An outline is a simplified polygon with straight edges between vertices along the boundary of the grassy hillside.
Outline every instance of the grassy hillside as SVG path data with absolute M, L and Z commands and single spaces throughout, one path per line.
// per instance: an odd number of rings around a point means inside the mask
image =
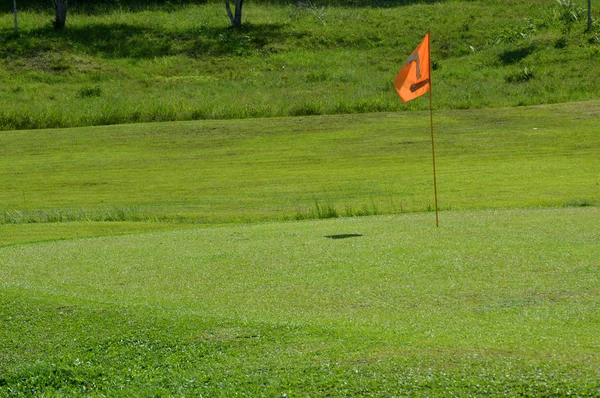
M 14 36 L 11 10 L 0 15 L 0 129 L 17 129 L 112 124 L 129 122 L 240 118 L 410 110 L 427 108 L 426 100 L 402 105 L 392 87 L 393 77 L 429 27 L 432 31 L 434 102 L 437 109 L 499 107 L 597 99 L 600 88 L 600 53 L 599 24 L 585 34 L 584 0 L 564 5 L 552 0 L 510 1 L 454 1 L 383 7 L 302 6 L 249 3 L 245 9 L 245 28 L 238 30 L 230 29 L 222 3 L 184 6 L 172 4 L 148 8 L 110 8 L 92 13 L 72 11 L 63 33 L 51 30 L 51 13 L 34 9 L 19 13 L 20 35 Z

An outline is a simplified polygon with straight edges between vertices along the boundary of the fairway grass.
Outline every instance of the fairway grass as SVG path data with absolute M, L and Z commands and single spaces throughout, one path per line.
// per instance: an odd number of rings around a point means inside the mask
M 442 227 L 436 228 L 430 213 L 239 225 L 16 245 L 0 248 L 0 396 L 61 395 L 287 396 L 596 396 L 600 388 L 600 329 L 598 257 L 599 215 L 597 206 L 573 208 L 444 212 Z
M 21 242 L 17 235 L 31 241 L 39 239 L 39 224 L 67 222 L 98 223 L 103 229 L 107 222 L 125 221 L 152 224 L 214 224 L 314 218 L 339 215 L 346 216 L 428 211 L 434 208 L 429 119 L 427 112 L 391 113 L 220 121 L 179 122 L 31 131 L 0 132 L 0 229 L 6 232 L 0 240 L 1 245 Z M 600 102 L 591 102 L 486 110 L 441 111 L 434 113 L 440 209 L 450 210 L 597 205 L 600 201 L 600 173 L 599 148 Z M 32 225 L 31 240 L 23 225 Z M 50 230 L 53 239 L 60 237 Z

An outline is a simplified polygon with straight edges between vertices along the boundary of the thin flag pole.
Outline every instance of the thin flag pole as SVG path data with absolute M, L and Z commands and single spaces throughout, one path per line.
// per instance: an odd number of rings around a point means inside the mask
M 434 184 L 436 223 L 436 227 L 439 227 L 439 217 L 437 187 L 435 156 L 435 145 L 434 138 L 433 115 L 432 84 L 431 73 L 431 47 L 430 30 L 428 30 L 426 36 L 411 54 L 397 75 L 394 81 L 394 86 L 403 103 L 410 101 L 423 95 L 429 90 L 430 96 L 430 117 Z M 420 62 L 426 59 L 428 65 L 426 67 Z M 427 72 L 428 70 L 428 76 L 421 76 Z M 423 49 L 425 44 L 427 49 Z
M 432 95 L 432 91 L 433 83 L 432 85 L 431 64 L 431 42 L 430 29 L 428 32 L 430 42 L 428 47 L 429 53 L 429 72 L 430 86 L 429 90 L 430 98 L 430 121 L 431 131 L 432 153 L 433 172 L 434 182 L 435 210 L 436 214 L 436 227 L 439 227 L 438 204 L 437 185 L 436 173 L 435 152 L 434 133 L 433 118 Z

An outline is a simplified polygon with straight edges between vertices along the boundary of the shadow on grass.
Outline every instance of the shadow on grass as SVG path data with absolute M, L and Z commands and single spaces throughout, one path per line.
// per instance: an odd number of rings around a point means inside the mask
M 54 52 L 74 47 L 82 49 L 86 52 L 108 58 L 136 58 L 140 59 L 182 54 L 193 57 L 199 57 L 205 55 L 217 56 L 228 55 L 247 55 L 271 45 L 284 41 L 283 24 L 246 24 L 242 28 L 224 27 L 205 27 L 191 30 L 166 32 L 160 28 L 139 26 L 122 23 L 97 23 L 83 26 L 72 26 L 60 31 L 54 31 L 50 25 L 17 35 L 4 29 L 0 30 L 2 46 L 0 56 L 18 55 L 23 56 L 34 56 L 42 52 L 50 51 Z
M 528 46 L 513 50 L 506 51 L 499 55 L 499 60 L 505 65 L 514 64 L 522 60 L 534 52 L 537 48 L 533 45 Z
M 361 234 L 337 234 L 335 235 L 329 235 L 325 236 L 326 238 L 333 239 L 344 239 L 358 237 L 364 236 Z
M 174 10 L 191 5 L 201 5 L 211 2 L 211 0 L 112 0 L 93 1 L 89 0 L 76 0 L 69 2 L 69 13 L 103 14 L 111 12 L 115 10 L 124 10 L 130 12 L 137 12 L 149 10 Z M 353 7 L 375 7 L 384 8 L 410 5 L 423 3 L 427 4 L 431 4 L 443 2 L 448 0 L 314 0 L 310 3 L 317 7 L 328 6 Z M 51 3 L 47 0 L 30 0 L 17 5 L 20 11 L 38 10 L 51 10 Z M 255 0 L 255 3 L 264 4 L 283 5 L 309 3 L 308 0 Z M 13 13 L 13 0 L 0 0 L 0 13 Z

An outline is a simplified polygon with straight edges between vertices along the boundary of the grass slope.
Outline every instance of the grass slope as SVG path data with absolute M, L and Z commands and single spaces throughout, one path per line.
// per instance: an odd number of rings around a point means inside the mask
M 45 11 L 27 10 L 20 13 L 20 35 L 14 36 L 11 8 L 0 14 L 0 130 L 198 119 L 219 119 L 392 111 L 427 108 L 423 101 L 402 105 L 391 85 L 396 73 L 427 30 L 432 29 L 433 76 L 436 108 L 444 109 L 498 107 L 599 99 L 600 24 L 585 34 L 585 2 L 527 1 L 504 1 L 441 1 L 428 4 L 377 7 L 301 6 L 252 3 L 245 8 L 245 27 L 240 30 L 230 29 L 222 2 L 181 7 L 173 4 L 136 11 L 123 7 L 93 12 L 71 10 L 65 31 L 53 32 L 49 5 Z M 598 19 L 598 7 L 594 7 L 594 17 Z
M 381 114 L 150 124 L 73 129 L 5 132 L 0 135 L 0 212 L 1 245 L 39 238 L 45 227 L 34 224 L 71 221 L 98 222 L 102 230 L 112 221 L 143 222 L 156 225 L 175 222 L 204 224 L 394 213 L 432 210 L 433 202 L 429 119 L 427 113 Z M 438 111 L 434 117 L 437 133 L 437 162 L 441 210 L 593 205 L 600 202 L 598 148 L 600 144 L 597 128 L 600 118 L 598 101 L 559 105 L 488 110 Z M 49 236 L 58 238 L 59 231 L 47 226 Z M 137 228 L 131 223 L 122 232 Z
M 3 326 L 0 330 L 0 396 L 52 395 L 100 395 L 288 396 L 596 396 L 600 388 L 600 342 L 597 332 L 600 325 L 597 238 L 600 233 L 597 207 L 577 208 L 448 212 L 440 229 L 434 227 L 429 213 L 236 226 L 35 244 L 0 248 L 0 304 Z

